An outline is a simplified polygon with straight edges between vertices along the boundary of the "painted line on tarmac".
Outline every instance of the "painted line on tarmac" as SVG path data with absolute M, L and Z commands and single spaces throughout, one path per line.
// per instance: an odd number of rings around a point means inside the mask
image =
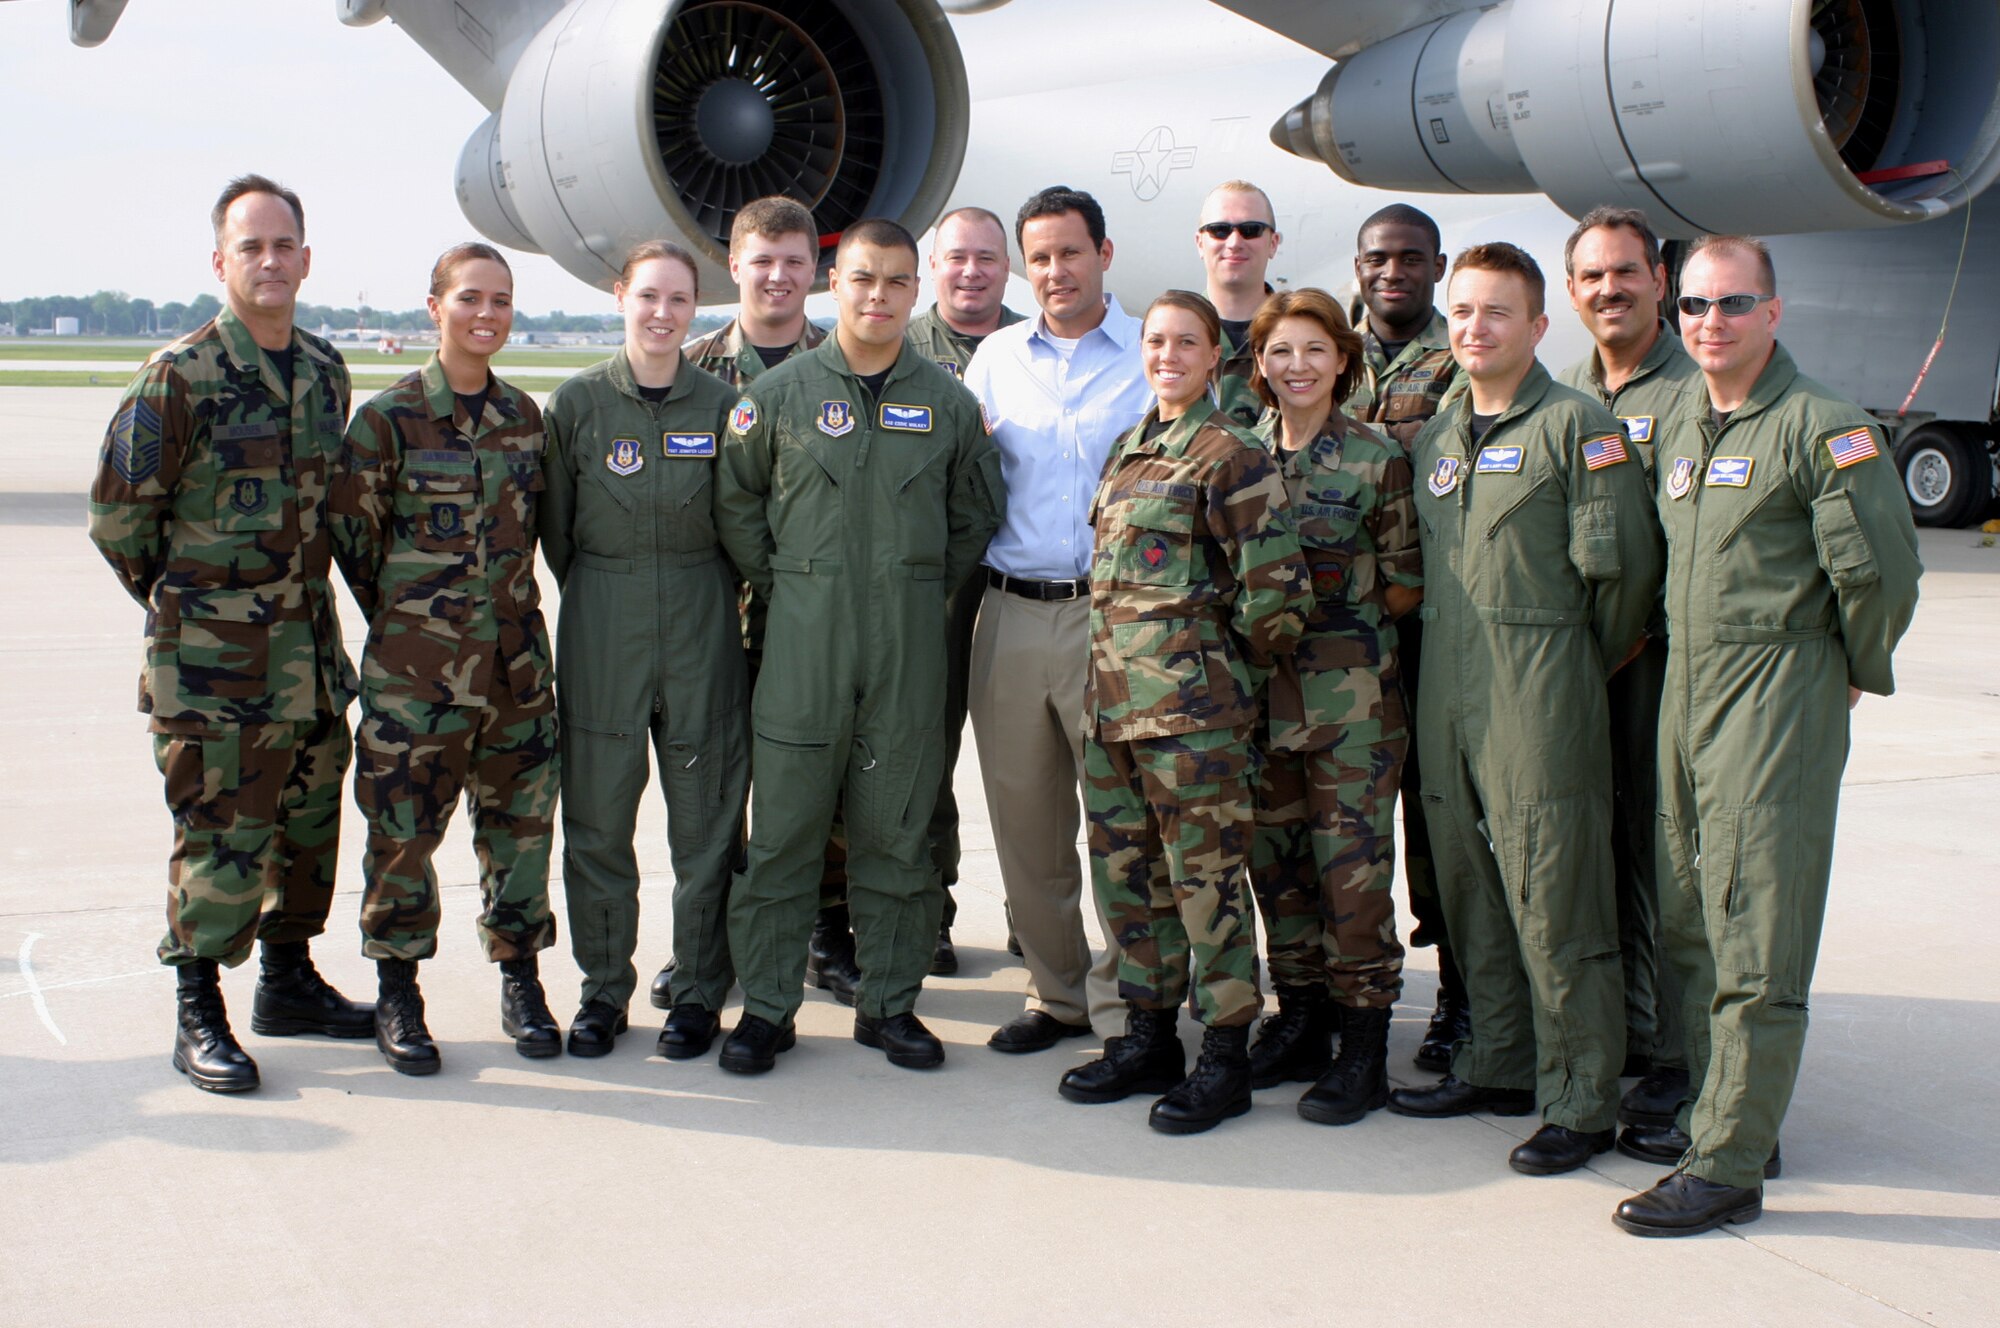
M 67 1039 L 54 1022 L 33 971 L 31 960 L 31 954 L 35 941 L 40 939 L 40 934 L 31 932 L 26 934 L 18 955 L 18 965 L 22 976 L 27 984 L 26 993 L 31 997 L 35 1011 L 44 1025 L 60 1045 L 67 1045 Z
M 34 989 L 25 988 L 9 992 L 0 992 L 0 999 L 36 995 L 40 992 L 48 992 L 70 988 L 158 975 L 169 970 L 163 966 L 124 973 L 77 979 L 59 983 L 40 984 Z

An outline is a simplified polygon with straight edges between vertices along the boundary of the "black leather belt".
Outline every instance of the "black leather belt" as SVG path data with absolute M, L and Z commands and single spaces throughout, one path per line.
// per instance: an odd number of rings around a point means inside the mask
M 1071 600 L 1088 596 L 1090 583 L 1088 578 L 1048 581 L 1029 580 L 1010 577 L 988 567 L 986 573 L 989 584 L 1006 592 L 1034 600 L 1048 602 Z

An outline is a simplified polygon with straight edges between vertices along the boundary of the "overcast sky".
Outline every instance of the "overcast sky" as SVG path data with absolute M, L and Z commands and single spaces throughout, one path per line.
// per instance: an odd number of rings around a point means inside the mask
M 430 262 L 445 246 L 476 235 L 457 208 L 452 180 L 459 150 L 486 111 L 388 21 L 357 30 L 338 23 L 333 0 L 133 0 L 108 42 L 91 50 L 70 45 L 65 0 L 0 0 L 0 300 L 115 289 L 160 303 L 221 291 L 210 270 L 209 208 L 228 177 L 259 170 L 298 190 L 305 205 L 314 266 L 300 298 L 333 306 L 353 305 L 363 290 L 372 307 L 401 310 L 421 306 Z M 543 257 L 512 255 L 522 311 L 610 312 L 614 302 Z

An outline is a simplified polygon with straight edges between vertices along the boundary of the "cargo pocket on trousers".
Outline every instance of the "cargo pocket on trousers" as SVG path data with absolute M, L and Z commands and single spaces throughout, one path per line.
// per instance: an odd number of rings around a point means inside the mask
M 721 763 L 714 741 L 705 739 L 699 742 L 688 740 L 669 740 L 665 747 L 662 776 L 668 805 L 668 840 L 674 853 L 696 853 L 706 844 L 720 799 Z
M 866 836 L 891 857 L 912 861 L 919 857 L 942 774 L 943 740 L 939 730 L 916 730 L 894 744 L 880 737 L 856 735 L 844 789 L 846 822 L 851 845 Z

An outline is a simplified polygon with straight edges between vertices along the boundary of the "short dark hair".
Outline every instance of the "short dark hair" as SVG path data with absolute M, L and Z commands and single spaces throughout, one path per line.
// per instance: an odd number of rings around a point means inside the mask
M 1573 253 L 1584 234 L 1596 228 L 1629 230 L 1641 240 L 1649 273 L 1663 264 L 1659 239 L 1653 230 L 1645 213 L 1640 209 L 1601 205 L 1586 212 L 1566 241 L 1564 249 L 1564 263 L 1566 276 L 1574 277 Z
M 498 263 L 512 278 L 511 267 L 498 249 L 487 243 L 476 241 L 466 241 L 452 246 L 442 253 L 434 264 L 430 279 L 429 294 L 434 297 L 442 296 L 459 268 L 469 262 L 483 259 Z
M 1357 232 L 1356 241 L 1357 252 L 1365 248 L 1361 240 L 1369 230 L 1379 225 L 1404 225 L 1414 227 L 1426 233 L 1431 240 L 1433 252 L 1441 255 L 1443 251 L 1441 233 L 1436 220 L 1416 207 L 1403 203 L 1394 203 L 1379 209 L 1365 220 Z
M 1531 305 L 1531 316 L 1539 316 L 1545 311 L 1546 281 L 1537 263 L 1524 249 L 1507 242 L 1491 242 L 1472 246 L 1460 252 L 1453 261 L 1454 272 L 1463 274 L 1466 270 L 1512 273 L 1522 277 L 1528 288 Z
M 1332 399 L 1337 408 L 1364 373 L 1362 337 L 1352 328 L 1336 301 L 1323 289 L 1308 287 L 1295 290 L 1278 291 L 1267 297 L 1254 314 L 1248 330 L 1248 339 L 1257 363 L 1252 382 L 1258 397 L 1271 409 L 1279 408 L 1277 395 L 1264 378 L 1261 367 L 1262 354 L 1278 323 L 1288 317 L 1301 317 L 1320 324 L 1344 360 L 1344 366 L 1336 378 Z
M 1107 237 L 1106 223 L 1101 206 L 1090 194 L 1064 185 L 1047 187 L 1033 195 L 1021 206 L 1016 219 L 1016 243 L 1025 251 L 1023 239 L 1025 225 L 1030 220 L 1076 212 L 1083 220 L 1094 246 L 1101 249 Z
M 753 200 L 737 210 L 732 219 L 729 238 L 729 253 L 734 256 L 745 239 L 752 235 L 768 239 L 777 239 L 794 234 L 803 234 L 817 246 L 818 234 L 812 214 L 802 205 L 789 197 L 778 195 Z
M 886 249 L 896 249 L 908 252 L 914 260 L 917 254 L 916 241 L 907 229 L 894 220 L 876 217 L 863 219 L 845 227 L 835 253 L 836 267 L 852 245 L 865 244 Z
M 1686 263 L 1702 252 L 1713 251 L 1719 254 L 1749 254 L 1755 258 L 1765 289 L 1760 294 L 1775 295 L 1777 290 L 1774 265 L 1769 248 L 1761 239 L 1744 235 L 1704 235 L 1692 242 L 1681 267 L 1685 270 Z
M 686 267 L 690 274 L 695 296 L 699 296 L 699 270 L 695 258 L 683 247 L 670 241 L 656 239 L 640 242 L 629 251 L 620 272 L 620 283 L 629 284 L 636 269 L 642 263 L 658 259 L 673 261 Z
M 239 197 L 254 193 L 272 194 L 288 205 L 297 223 L 299 240 L 303 244 L 305 231 L 302 203 L 296 193 L 261 174 L 249 173 L 232 179 L 223 189 L 211 211 L 212 231 L 219 242 L 227 211 Z

